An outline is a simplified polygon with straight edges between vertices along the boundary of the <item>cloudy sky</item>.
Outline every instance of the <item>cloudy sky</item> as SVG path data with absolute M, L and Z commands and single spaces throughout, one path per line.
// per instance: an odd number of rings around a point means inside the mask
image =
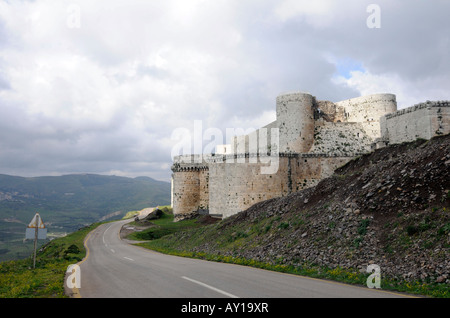
M 393 93 L 397 95 L 398 107 L 403 108 L 427 100 L 450 99 L 450 1 L 386 0 L 313 0 L 34 0 L 0 0 L 0 173 L 24 176 L 58 175 L 72 173 L 94 173 L 127 176 L 146 176 L 169 181 L 172 149 L 178 141 L 172 134 L 184 127 L 192 132 L 195 121 L 201 121 L 203 130 L 212 127 L 223 131 L 227 128 L 257 128 L 275 120 L 275 98 L 281 92 L 297 90 L 309 92 L 319 99 L 335 101 L 376 93 Z

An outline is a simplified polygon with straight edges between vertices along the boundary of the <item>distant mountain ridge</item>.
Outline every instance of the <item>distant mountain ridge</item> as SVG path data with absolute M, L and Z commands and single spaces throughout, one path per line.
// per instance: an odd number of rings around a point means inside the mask
M 5 254 L 11 253 L 11 242 L 22 242 L 26 226 L 36 212 L 40 213 L 50 233 L 61 233 L 74 231 L 87 224 L 93 223 L 110 215 L 115 215 L 115 218 L 121 218 L 127 211 L 138 210 L 148 207 L 170 204 L 170 183 L 153 179 L 149 177 L 139 177 L 133 178 L 92 174 L 71 174 L 59 176 L 23 177 L 0 174 L 0 261 L 4 260 Z

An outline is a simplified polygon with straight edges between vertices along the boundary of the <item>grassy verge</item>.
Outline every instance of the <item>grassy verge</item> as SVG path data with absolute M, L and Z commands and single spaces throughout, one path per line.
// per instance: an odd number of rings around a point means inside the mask
M 355 269 L 334 268 L 320 267 L 316 265 L 307 263 L 297 266 L 259 262 L 255 260 L 238 257 L 214 254 L 208 254 L 201 252 L 194 252 L 174 249 L 161 246 L 157 240 L 151 242 L 136 244 L 138 245 L 162 253 L 176 256 L 200 259 L 209 261 L 220 262 L 252 267 L 279 272 L 297 275 L 314 278 L 329 280 L 338 282 L 366 287 L 367 281 L 369 274 L 362 273 Z M 440 298 L 450 298 L 449 287 L 435 284 L 427 284 L 420 282 L 406 282 L 400 281 L 394 278 L 387 278 L 382 276 L 381 283 L 381 290 L 397 292 L 402 292 L 414 295 L 426 296 Z
M 19 260 L 0 262 L 0 298 L 63 298 L 67 297 L 64 291 L 64 280 L 67 269 L 69 265 L 78 263 L 85 257 L 86 253 L 84 245 L 84 240 L 88 233 L 103 223 L 96 223 L 72 233 L 64 237 L 55 239 L 42 246 L 37 253 L 36 264 L 36 268 L 33 270 L 33 261 L 32 256 L 28 258 Z M 193 226 L 192 222 L 177 224 L 172 222 L 173 218 L 166 206 L 162 209 L 168 214 L 163 218 L 156 221 L 161 230 L 161 236 L 169 233 L 176 232 L 176 230 Z M 133 216 L 139 211 L 131 211 L 129 215 Z
M 245 235 L 239 235 L 243 230 L 237 226 L 229 229 L 218 237 L 212 236 L 219 231 L 220 223 L 208 226 L 200 226 L 193 220 L 177 222 L 176 226 L 172 223 L 166 223 L 170 218 L 159 222 L 158 233 L 168 233 L 164 235 L 146 236 L 149 242 L 137 244 L 140 246 L 163 253 L 177 256 L 201 259 L 211 261 L 229 263 L 304 276 L 329 280 L 366 287 L 369 274 L 356 269 L 346 268 L 329 268 L 307 263 L 292 265 L 283 264 L 282 260 L 275 259 L 271 262 L 260 262 L 253 259 L 247 259 L 227 252 L 233 251 L 238 241 L 239 246 L 250 244 Z M 381 289 L 387 291 L 395 291 L 440 298 L 450 298 L 449 286 L 445 284 L 426 283 L 418 281 L 410 282 L 395 278 L 388 277 L 381 273 Z M 208 240 L 220 240 L 215 242 L 221 246 L 220 250 L 213 249 L 209 253 L 203 252 L 195 247 L 202 245 Z
M 126 238 L 134 240 L 154 240 L 162 237 L 168 235 L 181 231 L 193 228 L 196 228 L 202 226 L 195 219 L 178 222 L 173 222 L 173 215 L 170 209 L 166 207 L 160 208 L 163 212 L 162 216 L 158 219 L 147 222 L 147 226 L 152 226 L 144 231 L 136 232 L 131 234 Z M 139 225 L 139 222 L 131 222 L 130 225 Z
M 365 286 L 369 274 L 352 269 L 319 267 L 313 264 L 286 265 L 276 260 L 270 263 L 261 262 L 236 256 L 231 256 L 222 252 L 235 247 L 237 243 L 245 246 L 247 237 L 241 228 L 233 227 L 220 235 L 222 251 L 219 255 L 216 250 L 209 253 L 192 251 L 198 246 L 211 238 L 213 233 L 217 233 L 221 223 L 205 226 L 197 219 L 182 221 L 174 223 L 173 216 L 168 209 L 162 209 L 165 213 L 160 219 L 152 221 L 153 226 L 147 230 L 131 234 L 135 240 L 150 240 L 137 245 L 167 254 L 173 255 L 248 266 L 286 273 L 336 281 L 356 285 Z M 85 256 L 84 240 L 87 234 L 101 223 L 97 223 L 73 233 L 65 237 L 56 239 L 43 246 L 37 256 L 36 269 L 32 269 L 32 258 L 0 263 L 0 298 L 59 298 L 66 297 L 64 293 L 64 277 L 68 266 L 82 260 Z M 449 286 L 445 284 L 426 284 L 422 282 L 407 282 L 382 276 L 380 287 L 384 290 L 399 291 L 414 294 L 445 298 L 450 298 Z M 266 227 L 260 223 L 261 232 L 265 232 Z
M 127 219 L 137 216 L 135 215 L 139 215 L 139 211 L 129 211 L 129 213 L 128 211 L 122 219 Z
M 66 297 L 64 293 L 64 278 L 67 267 L 80 261 L 85 257 L 84 239 L 88 233 L 101 223 L 96 223 L 64 237 L 56 239 L 42 246 L 37 254 L 36 261 L 36 268 L 33 270 L 33 261 L 32 257 L 27 259 L 10 261 L 0 263 L 0 298 L 62 298 Z

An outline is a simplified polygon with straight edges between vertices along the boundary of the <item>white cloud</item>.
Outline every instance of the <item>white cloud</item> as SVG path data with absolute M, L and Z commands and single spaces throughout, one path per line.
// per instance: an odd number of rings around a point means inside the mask
M 334 12 L 339 5 L 339 3 L 335 1 L 331 0 L 320 0 L 316 1 L 300 0 L 286 0 L 281 2 L 275 12 L 279 18 L 285 21 L 294 17 L 301 16 L 306 17 L 311 23 L 316 24 L 326 24 L 330 23 Z M 322 19 L 322 22 L 318 21 Z
M 283 91 L 296 90 L 309 91 L 320 99 L 339 100 L 377 91 L 396 92 L 399 104 L 404 106 L 427 99 L 448 99 L 450 65 L 448 61 L 450 25 L 446 16 L 450 5 L 439 0 L 433 5 L 415 2 L 403 7 L 386 0 L 379 1 L 382 11 L 382 29 L 370 31 L 366 26 L 366 8 L 370 1 L 335 1 L 271 0 L 265 1 L 207 0 L 94 0 L 36 1 L 0 1 L 0 173 L 34 175 L 81 172 L 89 172 L 155 176 L 166 179 L 170 176 L 171 132 L 178 127 L 192 129 L 194 120 L 202 120 L 204 128 L 259 128 L 274 120 L 276 96 Z M 70 9 L 79 8 L 79 26 L 68 23 L 78 11 Z M 346 78 L 336 78 L 339 73 Z
M 340 85 L 344 85 L 354 89 L 360 92 L 362 96 L 367 95 L 381 93 L 392 93 L 396 95 L 398 104 L 398 109 L 409 107 L 427 100 L 446 100 L 450 98 L 449 91 L 445 87 L 450 87 L 450 79 L 447 77 L 437 77 L 432 80 L 428 79 L 418 81 L 413 81 L 403 78 L 396 73 L 376 74 L 372 74 L 368 71 L 350 71 L 351 76 L 347 78 L 340 76 L 335 77 L 335 82 Z M 439 81 L 442 86 L 436 86 L 436 81 Z
M 361 18 L 365 17 L 366 13 L 365 9 L 367 5 L 366 5 L 360 0 L 353 0 L 342 2 L 343 1 L 327 0 L 317 0 L 313 1 L 303 0 L 285 0 L 278 3 L 280 4 L 275 8 L 275 14 L 281 21 L 285 22 L 289 20 L 299 18 L 304 20 L 308 24 L 320 29 L 331 27 L 337 27 L 342 21 L 355 19 L 355 15 Z

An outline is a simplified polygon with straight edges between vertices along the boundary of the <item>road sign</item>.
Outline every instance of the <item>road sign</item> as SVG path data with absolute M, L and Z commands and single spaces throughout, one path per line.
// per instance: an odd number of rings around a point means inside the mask
M 26 230 L 25 237 L 27 239 L 35 239 L 36 235 L 36 228 L 37 230 L 37 239 L 46 239 L 47 231 L 41 217 L 40 218 L 39 213 L 36 213 Z
M 45 226 L 42 219 L 39 215 L 39 213 L 36 213 L 32 220 L 28 226 L 28 228 L 34 228 L 38 227 L 40 229 L 44 229 L 45 227 Z
M 40 217 L 39 213 L 36 213 L 26 230 L 26 239 L 34 239 L 34 251 L 33 264 L 33 268 L 35 268 L 36 258 L 37 239 L 45 239 L 47 234 L 47 229 L 46 229 L 41 217 Z
M 28 239 L 34 239 L 35 237 L 35 235 L 36 229 L 32 228 L 28 228 L 26 229 L 25 238 Z M 46 228 L 44 229 L 38 229 L 37 234 L 37 239 L 46 239 L 47 234 L 47 230 Z

